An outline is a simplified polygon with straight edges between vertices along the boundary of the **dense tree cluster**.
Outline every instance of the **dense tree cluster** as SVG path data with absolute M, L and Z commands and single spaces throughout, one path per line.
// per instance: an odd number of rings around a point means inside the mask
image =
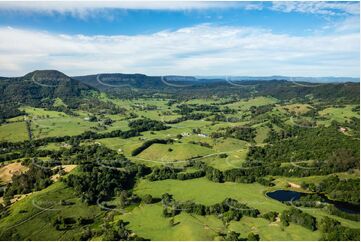
M 234 231 L 229 231 L 225 234 L 221 233 L 220 234 L 223 238 L 223 240 L 228 241 L 258 241 L 260 240 L 260 236 L 257 234 L 252 233 L 254 232 L 249 233 L 247 237 L 245 238 L 240 235 L 241 234 Z
M 264 114 L 268 112 L 272 111 L 272 109 L 276 106 L 273 104 L 268 104 L 270 105 L 255 106 L 251 106 L 249 110 L 251 114 L 252 117 L 255 117 L 259 115 Z
M 209 148 L 213 148 L 212 147 L 209 143 L 205 142 L 190 141 L 189 142 L 190 144 L 194 144 Z
M 187 120 L 200 120 L 208 116 L 207 114 L 203 113 L 191 113 L 183 115 L 182 116 L 173 120 L 167 121 L 165 122 L 168 124 L 174 124 L 186 121 Z
M 142 119 L 139 119 L 130 121 L 129 124 L 128 124 L 131 129 L 136 130 L 139 132 L 148 131 L 155 131 L 164 130 L 170 127 L 165 126 L 164 123 L 163 123 L 159 121 L 153 120 L 146 118 Z
M 178 108 L 175 112 L 180 114 L 182 115 L 186 115 L 191 113 L 195 111 L 204 112 L 220 112 L 220 108 L 219 107 L 215 105 L 199 104 L 183 104 L 175 106 Z
M 221 218 L 226 223 L 233 221 L 239 221 L 243 216 L 256 217 L 261 213 L 257 209 L 249 207 L 245 204 L 239 203 L 236 199 L 226 198 L 223 202 L 208 206 L 200 204 L 197 204 L 191 201 L 181 202 L 176 201 L 170 194 L 167 193 L 162 195 L 162 202 L 164 206 L 163 211 L 163 216 L 167 217 L 171 217 L 177 215 L 183 211 L 187 213 L 201 215 L 201 216 L 210 215 L 215 215 Z
M 77 217 L 79 218 L 69 217 L 58 216 L 54 219 L 53 223 L 53 227 L 54 226 L 56 230 L 62 231 L 65 230 L 74 229 L 75 227 L 79 227 L 87 225 L 94 223 L 94 219 L 93 218 L 89 218 Z
M 358 84 L 331 83 L 311 86 L 308 82 L 308 86 L 294 85 L 294 83 L 285 81 L 278 81 L 274 81 L 262 82 L 257 82 L 257 95 L 262 96 L 271 96 L 281 100 L 286 100 L 297 99 L 307 101 L 311 97 L 321 100 L 330 102 L 334 104 L 339 103 L 359 103 L 359 98 L 360 94 Z
M 282 223 L 286 226 L 288 226 L 290 222 L 298 224 L 308 229 L 313 231 L 317 229 L 316 224 L 316 218 L 312 216 L 307 213 L 305 213 L 300 210 L 295 208 L 291 208 L 290 210 L 283 211 L 281 215 L 281 219 Z
M 346 121 L 344 125 L 345 126 L 349 128 L 353 132 L 354 136 L 359 137 L 360 135 L 360 119 L 355 117 L 350 118 L 352 119 Z M 359 114 L 359 111 L 358 112 Z
M 222 128 L 217 132 L 212 133 L 211 136 L 213 138 L 217 138 L 224 137 L 226 138 L 231 137 L 236 139 L 243 140 L 251 142 L 253 142 L 256 135 L 256 129 L 251 127 L 237 126 L 232 126 L 234 127 L 230 127 Z
M 268 162 L 295 162 L 307 160 L 325 161 L 329 161 L 331 165 L 343 170 L 357 167 L 359 162 L 359 141 L 351 137 L 345 135 L 338 131 L 337 127 L 331 126 L 330 127 L 314 128 L 301 128 L 297 127 L 283 132 L 270 144 L 263 147 L 259 146 L 254 146 L 250 148 L 248 155 L 248 160 L 260 160 Z M 341 163 L 332 158 L 341 157 L 342 161 Z M 344 156 L 346 152 L 348 156 Z
M 205 176 L 205 174 L 204 170 L 199 170 L 192 172 L 182 172 L 185 170 L 182 168 L 176 168 L 168 166 L 163 166 L 161 167 L 155 167 L 152 172 L 147 178 L 152 181 L 169 179 L 173 179 L 184 180 L 193 179 Z
M 79 144 L 81 141 L 98 139 L 119 137 L 124 139 L 140 135 L 139 131 L 132 129 L 126 131 L 118 130 L 114 130 L 110 132 L 104 133 L 97 133 L 90 131 L 86 131 L 80 135 L 72 136 L 66 136 L 48 137 L 40 139 L 30 141 L 14 142 L 0 142 L 0 161 L 3 161 L 15 159 L 28 156 L 45 156 L 50 155 L 51 151 L 40 150 L 36 150 L 33 148 L 46 145 L 50 143 L 54 143 L 67 142 L 71 144 Z M 17 150 L 19 152 L 13 152 Z
M 302 186 L 307 189 L 311 190 L 311 191 L 320 193 L 320 192 L 328 194 L 329 198 L 339 201 L 350 202 L 356 204 L 360 203 L 360 179 L 340 179 L 337 175 L 332 175 L 323 180 L 319 184 L 309 183 L 303 183 Z
M 272 211 L 264 214 L 262 214 L 262 218 L 264 218 L 270 221 L 271 222 L 275 222 L 277 218 L 279 215 L 279 213 L 277 212 Z
M 24 104 L 36 107 L 43 107 L 52 106 L 54 98 L 60 98 L 69 105 L 75 102 L 79 102 L 84 95 L 84 92 L 96 91 L 95 89 L 83 83 L 68 77 L 62 73 L 55 71 L 35 71 L 37 72 L 30 73 L 23 77 L 17 78 L 12 78 L 0 81 L 0 103 L 5 104 L 11 104 L 7 105 L 15 110 L 19 107 L 19 104 Z M 9 112 L 10 116 L 5 112 L 1 111 L 1 116 L 4 118 L 9 118 L 15 113 Z M 32 81 L 32 77 L 36 75 L 36 81 Z
M 81 172 L 77 174 L 70 174 L 64 181 L 66 185 L 73 188 L 87 204 L 94 204 L 100 201 L 109 199 L 115 195 L 117 191 L 127 190 L 133 187 L 137 177 L 141 177 L 147 174 L 148 170 L 141 165 L 136 165 L 130 162 L 117 162 L 115 161 L 110 164 L 99 165 L 95 164 L 87 164 L 81 165 L 80 170 Z
M 119 192 L 131 189 L 134 185 L 137 179 L 150 173 L 150 168 L 140 164 L 136 164 L 129 161 L 124 156 L 120 155 L 113 151 L 101 146 L 90 146 L 83 148 L 82 152 L 76 154 L 73 158 L 73 162 L 80 164 L 79 171 L 75 174 L 71 174 L 63 179 L 66 185 L 73 188 L 79 194 L 83 201 L 89 204 L 94 204 L 97 202 L 109 199 Z
M 358 228 L 354 229 L 343 226 L 337 221 L 333 219 L 328 217 L 324 217 L 319 223 L 319 227 L 322 233 L 323 233 L 322 236 L 321 240 L 332 241 L 359 241 L 360 239 L 360 231 Z
M 329 204 L 329 205 L 325 207 L 325 209 L 329 214 L 333 215 L 346 219 L 354 221 L 360 221 L 360 214 L 358 213 L 351 213 L 345 212 L 337 208 L 333 205 Z
M 25 115 L 25 112 L 19 110 L 16 105 L 15 105 L 11 103 L 5 103 L 7 102 L 1 103 L 0 101 L 0 124 L 5 123 L 6 119 L 15 117 L 23 115 Z
M 102 232 L 102 236 L 103 240 L 108 241 L 143 241 L 147 239 L 145 239 L 136 235 L 136 234 L 129 229 L 127 228 L 128 222 L 124 222 L 123 220 L 120 220 L 113 224 L 107 223 L 103 224 Z
M 26 194 L 34 191 L 38 191 L 43 189 L 53 183 L 50 178 L 54 173 L 55 171 L 45 167 L 34 164 L 30 164 L 27 172 L 12 176 L 12 181 L 7 186 L 4 195 L 4 201 L 9 201 L 14 195 L 19 194 Z
M 177 177 L 178 173 L 182 171 L 184 169 L 179 168 L 175 168 L 168 166 L 160 166 L 162 167 L 157 167 L 153 168 L 152 172 L 147 178 L 152 181 L 170 179 L 177 179 Z
M 312 207 L 323 208 L 325 205 L 326 200 L 325 197 L 320 195 L 321 194 L 302 194 L 298 200 L 297 200 L 285 203 L 291 204 L 298 207 L 302 206 L 303 207 Z

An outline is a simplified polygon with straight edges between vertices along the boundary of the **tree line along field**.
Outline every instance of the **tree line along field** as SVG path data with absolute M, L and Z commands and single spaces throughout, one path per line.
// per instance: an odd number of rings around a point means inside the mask
M 334 104 L 320 100 L 305 103 L 299 100 L 285 101 L 269 96 L 260 96 L 233 100 L 226 98 L 192 98 L 181 100 L 153 97 L 148 98 L 120 99 L 103 93 L 95 98 L 119 109 L 117 113 L 96 110 L 89 105 L 69 111 L 62 99 L 57 99 L 52 108 L 46 108 L 24 105 L 19 108 L 24 114 L 8 119 L 0 125 L 1 160 L 2 166 L 20 161 L 29 170 L 5 174 L 0 179 L 2 200 L 0 222 L 0 239 L 12 240 L 132 240 L 136 239 L 167 240 L 322 240 L 329 238 L 336 240 L 351 240 L 359 237 L 359 215 L 352 215 L 332 209 L 328 205 L 320 207 L 313 204 L 321 197 L 307 196 L 315 193 L 314 187 L 327 197 L 340 199 L 349 193 L 342 193 L 342 186 L 352 186 L 355 190 L 350 192 L 359 192 L 359 148 L 355 144 L 359 143 L 359 104 Z M 278 201 L 267 196 L 267 191 L 292 190 L 304 193 L 308 203 L 299 206 Z M 326 134 L 342 142 L 333 151 L 323 146 L 321 140 Z M 298 137 L 314 140 L 316 146 L 306 150 Z M 324 228 L 326 223 L 349 237 L 337 237 Z M 229 198 L 234 199 L 239 203 L 235 208 L 224 203 Z M 67 172 L 62 165 L 77 164 L 74 170 Z M 289 210 L 295 214 L 288 217 L 281 217 Z M 99 186 L 92 186 L 85 181 L 96 181 Z M 276 214 L 271 220 L 267 217 L 271 212 Z M 316 229 L 309 229 L 309 223 L 313 223 Z M 12 183 L 5 176 L 13 176 Z M 181 208 L 190 205 L 193 210 Z M 330 180 L 335 176 L 339 177 L 337 181 Z M 282 145 L 285 139 L 289 147 Z M 315 220 L 308 220 L 308 214 Z M 249 214 L 251 210 L 258 213 Z M 52 179 L 56 175 L 59 179 Z

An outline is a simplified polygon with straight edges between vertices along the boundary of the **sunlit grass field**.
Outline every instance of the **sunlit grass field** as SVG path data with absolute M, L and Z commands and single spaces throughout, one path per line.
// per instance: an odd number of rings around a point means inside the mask
M 26 123 L 23 121 L 19 122 L 15 122 L 11 123 L 3 124 L 0 125 L 0 141 L 9 141 L 13 142 L 22 141 L 28 140 L 29 138 L 26 127 Z
M 141 203 L 127 209 L 127 213 L 103 211 L 98 205 L 88 206 L 79 199 L 72 189 L 68 188 L 60 181 L 43 190 L 30 194 L 10 207 L 11 215 L 0 220 L 0 230 L 15 234 L 19 234 L 21 238 L 36 240 L 78 240 L 84 228 L 79 225 L 68 231 L 57 231 L 52 224 L 56 216 L 71 217 L 94 217 L 96 222 L 90 226 L 99 229 L 106 213 L 114 215 L 114 222 L 120 219 L 130 222 L 129 228 L 139 236 L 153 240 L 219 240 L 218 232 L 238 231 L 245 238 L 249 232 L 259 234 L 262 240 L 318 240 L 321 236 L 320 230 L 313 232 L 293 223 L 286 228 L 278 221 L 272 223 L 262 218 L 243 217 L 239 222 L 232 221 L 227 227 L 217 216 L 201 216 L 191 215 L 184 212 L 174 217 L 174 221 L 162 215 L 162 203 L 148 205 Z M 199 120 L 189 120 L 173 124 L 165 124 L 170 128 L 165 130 L 142 132 L 140 136 L 125 139 L 118 137 L 82 141 L 81 145 L 101 144 L 126 156 L 129 160 L 152 167 L 164 164 L 176 164 L 180 161 L 195 159 L 203 161 L 208 165 L 223 171 L 240 167 L 246 160 L 250 145 L 264 145 L 271 129 L 267 126 L 270 121 L 249 117 L 249 107 L 273 104 L 277 104 L 270 113 L 279 115 L 286 124 L 293 125 L 289 118 L 293 112 L 301 116 L 311 109 L 311 105 L 298 103 L 282 104 L 276 99 L 268 97 L 257 97 L 252 99 L 246 99 L 220 106 L 236 109 L 236 113 L 225 115 L 228 119 L 232 117 L 240 118 L 238 122 L 214 121 L 206 118 Z M 184 181 L 170 179 L 152 182 L 143 177 L 134 187 L 134 193 L 142 197 L 147 194 L 160 198 L 163 193 L 172 194 L 177 201 L 193 201 L 200 204 L 209 205 L 221 202 L 226 198 L 232 198 L 257 209 L 262 213 L 273 211 L 281 212 L 291 207 L 266 196 L 266 192 L 279 189 L 289 189 L 289 182 L 299 184 L 306 182 L 320 183 L 326 176 L 299 177 L 274 177 L 275 187 L 267 187 L 257 183 L 248 184 L 242 183 L 215 183 L 203 177 Z M 78 135 L 86 131 L 92 131 L 102 133 L 114 130 L 129 130 L 129 113 L 137 113 L 136 119 L 145 117 L 164 122 L 182 117 L 175 112 L 177 103 L 172 106 L 167 105 L 168 99 L 117 100 L 102 94 L 101 99 L 110 101 L 127 111 L 123 114 L 105 114 L 103 118 L 111 118 L 114 122 L 110 125 L 101 127 L 98 122 L 91 122 L 85 119 L 91 114 L 82 110 L 77 111 L 78 117 L 59 112 L 29 107 L 22 107 L 30 120 L 34 139 L 67 135 L 71 136 Z M 29 140 L 23 116 L 19 116 L 0 126 L 0 141 L 20 141 Z M 212 133 L 226 127 L 243 125 L 250 126 L 256 129 L 256 136 L 253 141 L 245 141 L 233 138 L 211 138 Z M 349 106 L 341 107 L 330 107 L 318 112 L 324 119 L 318 123 L 330 125 L 332 120 L 343 122 L 359 115 Z M 316 217 L 318 222 L 325 216 L 331 217 L 352 228 L 359 228 L 360 223 L 331 215 L 319 208 L 300 208 L 304 211 Z M 153 144 L 135 157 L 130 153 L 148 140 L 156 139 L 172 139 L 174 143 L 164 144 Z M 185 102 L 189 104 L 212 104 L 226 101 L 211 99 L 194 99 Z M 39 148 L 45 150 L 59 150 L 68 146 L 62 143 L 50 143 Z M 55 209 L 45 210 L 33 205 L 36 201 L 54 205 Z M 338 174 L 342 178 L 359 178 L 359 171 Z M 60 200 L 72 201 L 74 205 L 64 206 L 59 204 Z M 275 131 L 280 132 L 283 126 L 272 125 Z M 155 110 L 144 110 L 148 106 L 155 106 Z M 188 168 L 185 172 L 194 172 L 197 168 Z M 63 105 L 61 100 L 57 100 L 56 105 Z M 193 131 L 200 128 L 200 135 Z M 248 114 L 242 118 L 241 112 Z M 92 239 L 103 239 L 96 236 Z M 167 110 L 170 114 L 164 115 Z
M 28 239 L 35 240 L 79 240 L 83 228 L 79 226 L 74 226 L 74 229 L 67 231 L 57 231 L 53 225 L 54 219 L 58 216 L 78 218 L 76 217 L 82 217 L 86 218 L 91 217 L 97 218 L 96 217 L 104 213 L 97 205 L 89 206 L 84 203 L 75 195 L 73 190 L 65 187 L 64 183 L 58 182 L 41 191 L 29 195 L 11 206 L 10 210 L 11 214 L 8 216 L 0 220 L 0 229 L 3 233 L 7 231 L 14 236 L 16 240 L 16 233 L 26 240 Z M 61 200 L 75 203 L 71 205 L 60 205 Z M 95 224 L 92 226 L 97 226 L 100 221 L 95 219 Z

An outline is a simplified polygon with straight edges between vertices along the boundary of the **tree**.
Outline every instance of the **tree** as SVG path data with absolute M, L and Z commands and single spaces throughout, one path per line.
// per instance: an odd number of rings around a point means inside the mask
M 260 239 L 259 235 L 257 234 L 255 234 L 251 232 L 251 233 L 248 234 L 247 239 L 249 241 L 259 241 Z
M 234 231 L 228 231 L 225 237 L 223 238 L 227 241 L 238 241 L 243 240 L 240 237 L 240 233 L 238 233 Z
M 91 239 L 93 235 L 93 234 L 90 228 L 86 227 L 87 228 L 84 228 L 81 234 L 80 239 L 82 241 L 87 241 Z
M 150 194 L 146 194 L 143 198 L 143 202 L 146 204 L 151 204 L 153 202 L 153 198 Z
M 120 197 L 120 207 L 123 208 L 125 207 L 127 203 L 128 195 L 127 191 L 123 190 L 122 192 L 121 190 Z

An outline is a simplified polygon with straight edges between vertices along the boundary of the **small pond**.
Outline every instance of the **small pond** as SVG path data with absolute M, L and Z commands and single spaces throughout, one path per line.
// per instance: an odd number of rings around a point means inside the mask
M 273 199 L 277 200 L 281 202 L 289 202 L 296 201 L 306 194 L 301 192 L 285 190 L 277 190 L 270 192 L 266 193 L 267 196 Z M 328 199 L 325 195 L 321 194 L 317 194 L 323 199 L 323 202 L 327 203 L 332 204 L 337 208 L 342 211 L 349 213 L 355 214 L 359 214 L 360 212 L 360 206 L 355 204 L 344 202 L 336 201 Z

